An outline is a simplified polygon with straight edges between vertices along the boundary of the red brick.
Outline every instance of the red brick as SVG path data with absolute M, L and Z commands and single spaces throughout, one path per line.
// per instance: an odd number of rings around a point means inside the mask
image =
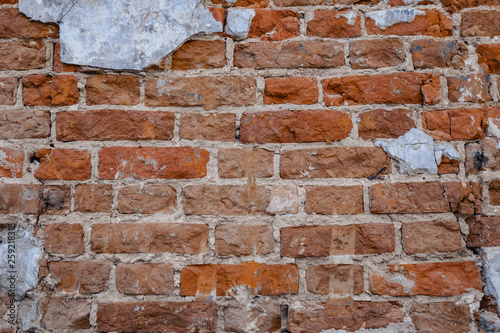
M 287 7 L 287 6 L 291 7 L 300 6 L 325 6 L 338 4 L 343 5 L 365 4 L 367 5 L 372 4 L 376 4 L 379 0 L 334 0 L 336 1 L 328 0 L 274 0 L 274 4 L 279 7 Z
M 249 214 L 258 215 L 272 215 L 297 214 L 299 202 L 296 186 L 259 186 L 253 185 L 249 186 L 231 185 L 189 185 L 184 188 L 184 213 L 190 215 L 245 215 Z
M 216 0 L 212 0 L 212 2 L 217 4 L 221 4 L 225 7 L 243 7 L 258 8 L 267 7 L 269 4 L 268 0 L 238 0 L 234 1 Z
M 298 36 L 300 35 L 300 18 L 298 13 L 290 10 L 280 10 L 256 9 L 254 18 L 252 20 L 248 35 L 249 38 L 260 38 L 265 41 L 279 41 Z
M 58 179 L 71 180 L 85 180 L 90 178 L 91 172 L 91 157 L 89 152 L 69 149 L 40 149 L 36 152 L 36 156 L 40 161 L 40 165 L 36 170 L 35 177 L 42 180 L 54 180 Z
M 182 224 L 160 223 L 114 223 L 112 224 L 95 224 L 92 226 L 91 247 L 93 252 L 100 253 L 158 253 L 171 252 L 179 254 L 196 254 L 208 252 L 208 229 L 207 225 L 201 224 Z
M 331 148 L 308 149 L 284 151 L 281 157 L 281 177 L 287 179 L 331 178 L 365 178 L 378 173 L 384 166 L 388 169 L 380 174 L 384 174 L 391 171 L 391 160 L 381 148 L 361 147 L 333 147 Z
M 171 70 L 178 70 L 203 69 L 220 68 L 226 66 L 226 46 L 224 41 L 195 41 L 197 40 L 184 43 L 177 51 L 172 54 L 172 61 Z
M 270 78 L 265 80 L 264 100 L 264 104 L 314 104 L 318 102 L 319 93 L 316 78 L 308 77 L 282 77 L 278 78 Z
M 206 177 L 209 155 L 206 150 L 187 147 L 158 148 L 150 147 L 109 147 L 100 149 L 99 156 L 99 177 L 102 179 L 122 179 L 126 178 L 145 179 L 171 179 L 194 178 L 201 178 Z
M 69 213 L 71 204 L 71 190 L 69 186 L 46 186 L 31 184 L 0 184 L 0 214 L 56 214 L 60 215 Z
M 360 138 L 367 140 L 382 138 L 396 138 L 407 133 L 410 129 L 415 128 L 415 124 L 413 112 L 407 109 L 395 109 L 391 110 L 378 109 L 370 111 L 364 112 L 359 115 L 360 121 L 358 125 L 358 130 Z
M 498 140 L 493 138 L 487 138 L 478 142 L 474 142 L 466 143 L 465 148 L 465 153 L 466 157 L 465 164 L 466 173 L 471 174 L 477 174 L 482 171 L 496 171 L 500 170 L 500 151 L 498 148 Z
M 119 302 L 113 303 L 100 303 L 97 310 L 97 331 L 102 332 L 167 332 L 165 331 L 182 333 L 197 332 L 215 332 L 216 322 L 216 310 L 215 303 L 195 302 L 167 302 L 143 301 L 130 303 Z
M 299 278 L 297 266 L 293 264 L 277 265 L 269 265 L 252 262 L 232 265 L 219 264 L 207 265 L 190 265 L 183 268 L 181 274 L 181 283 L 180 294 L 184 296 L 207 295 L 213 295 L 215 291 L 217 296 L 228 296 L 235 292 L 234 288 L 238 286 L 242 285 L 251 290 L 252 295 L 279 295 L 294 294 L 298 292 L 298 282 Z
M 351 67 L 355 69 L 392 67 L 403 63 L 405 58 L 403 47 L 403 42 L 399 39 L 375 39 L 371 40 L 361 40 L 350 42 L 350 59 Z
M 234 54 L 234 67 L 259 69 L 270 68 L 330 68 L 344 65 L 344 52 L 342 43 L 335 41 L 305 41 L 301 42 L 288 42 L 278 43 L 264 42 L 244 43 L 235 45 Z
M 425 131 L 435 139 L 440 140 L 465 140 L 480 139 L 484 137 L 485 129 L 485 113 L 484 109 L 472 108 L 463 108 L 461 109 L 455 109 L 434 111 L 422 112 L 422 124 Z
M 235 141 L 236 131 L 236 115 L 232 113 L 211 113 L 207 114 L 197 113 L 183 113 L 180 117 L 180 139 L 200 140 L 223 141 Z
M 71 187 L 62 185 L 64 186 L 44 186 L 39 193 L 40 199 L 38 211 L 40 213 L 54 215 L 66 215 L 70 213 L 71 203 Z
M 49 270 L 52 276 L 57 282 L 56 288 L 60 291 L 74 293 L 90 294 L 105 291 L 108 287 L 108 283 L 111 264 L 106 262 L 76 261 L 53 261 L 48 263 Z
M 471 289 L 482 290 L 481 276 L 476 264 L 472 261 L 464 261 L 462 262 L 447 262 L 394 265 L 388 265 L 388 273 L 383 273 L 373 272 L 370 276 L 370 289 L 372 293 L 379 295 L 402 296 L 427 295 L 430 296 L 452 296 L 466 293 Z
M 224 328 L 226 332 L 245 332 L 246 328 L 256 329 L 259 332 L 278 332 L 281 328 L 281 308 L 279 303 L 264 301 L 266 302 L 247 304 L 232 304 L 224 307 Z
M 482 213 L 482 208 L 481 204 L 482 200 L 482 188 L 480 183 L 476 182 L 446 182 L 448 183 L 443 183 L 445 192 L 449 202 L 450 202 L 451 212 L 457 214 L 472 215 Z
M 0 0 L 0 4 L 14 4 L 18 2 L 18 0 Z
M 395 236 L 393 224 L 368 223 L 370 224 L 354 224 L 341 226 L 337 225 L 302 226 L 294 227 L 286 227 L 281 229 L 281 246 L 282 256 L 287 257 L 326 257 L 334 255 L 351 255 L 374 254 L 380 253 L 393 252 L 395 248 Z
M 308 186 L 306 189 L 306 198 L 305 209 L 306 213 L 311 214 L 341 215 L 350 214 L 363 214 L 363 193 L 362 186 Z
M 496 6 L 500 5 L 500 1 L 496 0 L 443 0 L 443 4 L 447 9 L 449 11 L 455 13 L 465 8 L 469 8 L 474 7 L 485 5 L 488 6 Z
M 378 104 L 437 104 L 440 100 L 440 81 L 438 76 L 425 73 L 396 73 L 398 74 L 378 75 L 352 76 L 345 76 L 337 78 L 323 79 L 323 86 L 325 104 L 334 106 L 345 105 Z
M 476 47 L 476 52 L 478 55 L 478 61 L 479 65 L 483 68 L 486 73 L 495 74 L 500 74 L 500 60 L 498 57 L 500 50 L 500 44 L 481 44 Z
M 59 34 L 58 31 L 58 26 L 55 24 L 44 24 L 40 22 L 30 20 L 23 14 L 19 12 L 18 8 L 5 8 L 0 10 L 0 38 L 41 38 L 48 37 L 57 38 Z
M 470 323 L 471 321 L 471 312 L 469 306 L 466 304 L 460 304 L 458 305 L 452 302 L 432 302 L 434 303 L 418 304 L 411 305 L 410 315 L 412 322 L 419 333 L 448 332 L 465 333 L 471 331 Z
M 500 204 L 500 179 L 494 179 L 490 184 L 488 189 L 489 195 L 489 200 L 491 205 L 494 205 L 499 206 Z
M 307 268 L 306 279 L 308 292 L 315 294 L 326 295 L 347 295 L 360 294 L 364 292 L 364 279 L 363 266 L 359 265 L 348 265 L 328 264 L 326 265 L 314 266 Z
M 175 189 L 169 185 L 145 185 L 141 186 L 128 186 L 120 189 L 118 196 L 118 209 L 119 213 L 132 214 L 136 213 L 143 214 L 165 213 L 170 214 L 175 213 L 177 206 L 177 194 Z
M 292 332 L 318 332 L 333 329 L 356 331 L 360 329 L 374 329 L 387 327 L 390 323 L 399 323 L 404 321 L 404 314 L 402 306 L 398 302 L 392 301 L 387 302 L 383 301 L 372 302 L 370 301 L 354 301 L 351 299 L 330 299 L 326 301 L 317 303 L 309 302 L 298 302 L 293 305 L 289 312 L 288 321 L 288 329 Z
M 57 223 L 59 224 L 50 224 L 45 227 L 45 251 L 51 254 L 84 254 L 84 234 L 83 227 L 79 224 Z
M 23 78 L 23 99 L 24 105 L 31 106 L 68 106 L 77 104 L 79 99 L 78 80 L 76 77 L 69 75 L 45 76 L 47 75 L 31 75 Z
M 313 110 L 309 111 L 275 111 L 244 113 L 241 118 L 240 125 L 240 139 L 242 143 L 281 143 L 335 141 L 342 140 L 348 136 L 352 128 L 352 123 L 350 114 L 338 111 L 330 110 Z
M 428 10 L 420 10 L 426 14 L 422 15 L 416 14 L 414 20 L 410 22 L 397 23 L 383 29 L 374 22 L 376 21 L 366 15 L 366 30 L 369 35 L 397 35 L 406 36 L 423 35 L 437 37 L 452 36 L 453 24 L 450 18 L 445 14 L 436 9 L 432 9 Z
M 498 12 L 495 10 L 476 10 L 472 11 L 467 11 L 462 14 L 461 27 L 461 35 L 465 37 L 475 37 L 479 36 L 494 37 L 500 35 L 500 23 L 497 18 Z
M 60 141 L 87 141 L 116 140 L 170 140 L 173 136 L 175 117 L 173 113 L 162 111 L 139 111 L 109 110 L 91 110 L 87 111 L 66 111 L 57 113 L 56 118 L 56 123 L 57 139 Z
M 112 185 L 108 184 L 80 184 L 76 186 L 75 193 L 75 211 L 80 212 L 110 212 L 113 201 L 113 189 Z
M 74 296 L 70 297 L 49 297 L 45 296 L 40 299 L 39 308 L 39 312 L 41 316 L 40 324 L 45 330 L 64 329 L 71 331 L 75 330 L 90 329 L 90 315 L 92 299 L 75 298 Z
M 173 283 L 173 272 L 172 265 L 168 264 L 151 264 L 145 263 L 147 264 L 119 264 L 116 268 L 116 285 L 118 292 L 130 295 L 168 295 L 173 293 L 174 286 Z
M 218 173 L 220 178 L 233 178 L 252 177 L 263 178 L 272 177 L 274 172 L 274 154 L 268 150 L 251 148 L 236 148 L 232 149 L 219 149 L 218 154 Z
M 4 177 L 9 178 L 21 178 L 23 174 L 24 155 L 24 151 L 15 149 L 5 148 L 0 148 L 0 178 Z
M 429 39 L 422 39 L 412 42 L 410 50 L 412 55 L 414 68 L 452 67 L 456 69 L 461 69 L 465 66 L 465 62 L 469 57 L 467 46 L 463 41 L 441 41 Z
M 50 134 L 50 112 L 42 110 L 0 110 L 0 139 L 9 139 L 48 138 Z
M 54 52 L 53 67 L 54 71 L 59 73 L 62 72 L 77 72 L 81 71 L 81 67 L 77 65 L 67 64 L 63 63 L 61 60 L 61 48 L 60 43 L 55 43 L 54 46 Z
M 271 226 L 263 225 L 235 225 L 228 224 L 224 225 L 220 225 L 215 228 L 215 250 L 218 256 L 233 255 L 264 255 L 272 253 L 274 250 L 274 245 L 273 230 Z
M 121 75 L 100 75 L 88 77 L 86 81 L 87 95 L 87 105 L 102 105 L 106 104 L 123 105 L 137 105 L 140 101 L 140 83 L 138 77 Z
M 485 247 L 500 246 L 500 216 L 472 216 L 468 218 L 467 217 L 466 221 L 469 227 L 469 234 L 467 238 L 467 247 Z
M 404 251 L 409 254 L 432 252 L 454 252 L 461 249 L 461 243 L 462 239 L 459 224 L 455 221 L 425 221 L 419 222 L 403 223 L 402 230 L 402 238 Z
M 455 174 L 459 172 L 459 169 L 460 161 L 452 159 L 450 159 L 446 156 L 442 156 L 441 161 L 441 162 L 438 167 L 438 173 L 439 175 L 444 174 L 451 174 L 455 173 Z
M 202 106 L 205 110 L 210 110 L 223 105 L 234 105 L 236 106 L 253 104 L 256 97 L 256 82 L 254 78 L 250 77 L 181 77 L 177 78 L 151 79 L 146 82 L 146 106 Z
M 491 79 L 489 75 L 485 74 L 472 74 L 468 75 L 451 77 L 447 77 L 448 89 L 448 97 L 451 102 L 463 102 L 484 103 L 492 100 L 489 90 L 491 83 Z
M 18 79 L 13 77 L 0 77 L 0 105 L 15 105 L 17 98 Z
M 320 9 L 314 11 L 314 17 L 311 21 L 307 22 L 307 36 L 314 36 L 326 38 L 344 38 L 360 36 L 361 34 L 361 15 L 358 11 L 348 10 L 334 10 Z M 352 22 L 353 18 L 355 22 Z

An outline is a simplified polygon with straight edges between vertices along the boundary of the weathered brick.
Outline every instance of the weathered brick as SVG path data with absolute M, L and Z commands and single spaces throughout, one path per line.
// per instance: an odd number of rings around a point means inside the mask
M 500 179 L 494 179 L 489 185 L 488 191 L 489 193 L 489 201 L 491 205 L 494 205 L 499 206 L 500 204 Z
M 39 69 L 45 67 L 46 48 L 42 41 L 38 40 L 33 40 L 29 41 L 4 41 L 0 42 L 0 70 L 22 70 Z
M 484 69 L 486 73 L 495 74 L 500 74 L 500 59 L 498 58 L 498 54 L 500 51 L 500 44 L 481 44 L 476 47 L 476 51 L 478 55 L 478 62 L 480 66 Z
M 372 272 L 369 279 L 371 292 L 378 295 L 403 296 L 423 295 L 434 296 L 450 296 L 459 295 L 467 292 L 471 289 L 482 290 L 482 285 L 480 273 L 476 265 L 473 261 L 466 261 L 460 262 L 419 263 L 415 264 L 391 265 L 387 265 L 388 273 Z
M 452 35 L 453 25 L 452 21 L 447 15 L 436 9 L 426 9 L 424 10 L 418 10 L 424 14 L 415 13 L 414 20 L 407 22 L 398 23 L 385 27 L 379 26 L 374 19 L 370 18 L 368 12 L 366 19 L 366 30 L 369 35 L 397 35 L 406 36 L 423 35 L 437 37 L 444 37 Z
M 337 106 L 342 105 L 377 104 L 437 104 L 440 100 L 440 81 L 437 75 L 422 73 L 396 73 L 398 74 L 380 75 L 349 76 L 327 79 L 322 80 L 323 84 L 324 100 L 327 105 Z
M 155 147 L 108 147 L 99 150 L 99 177 L 102 179 L 120 179 L 125 178 L 148 179 L 171 179 L 194 178 L 201 178 L 206 176 L 207 171 L 206 167 L 210 156 L 206 150 L 187 147 L 157 148 Z
M 220 225 L 215 228 L 215 250 L 218 256 L 231 255 L 264 255 L 272 253 L 274 250 L 274 245 L 273 230 L 271 226 L 263 225 L 235 225 L 228 224 L 224 225 Z
M 194 41 L 189 41 L 183 44 L 177 51 L 172 54 L 172 59 L 171 70 L 177 70 L 203 69 L 220 68 L 226 66 L 226 46 L 224 41 Z
M 482 207 L 481 203 L 482 199 L 482 188 L 480 183 L 476 182 L 448 182 L 443 184 L 445 193 L 450 203 L 451 213 L 469 215 L 478 214 L 482 212 Z
M 170 214 L 175 212 L 177 207 L 177 194 L 175 188 L 169 185 L 145 185 L 141 186 L 129 186 L 121 188 L 118 195 L 118 210 L 120 213 L 131 214 L 137 213 L 144 214 L 165 213 Z
M 298 290 L 298 282 L 299 278 L 297 266 L 295 264 L 273 265 L 261 264 L 252 262 L 232 265 L 226 264 L 192 265 L 186 266 L 182 269 L 180 293 L 182 296 L 211 295 L 215 292 L 217 296 L 228 296 L 232 294 L 237 286 L 243 285 L 250 290 L 253 295 L 278 295 L 295 294 Z
M 80 184 L 76 186 L 75 193 L 75 211 L 80 212 L 110 212 L 113 201 L 113 186 L 109 184 Z
M 344 5 L 365 4 L 367 5 L 372 4 L 376 4 L 379 0 L 333 0 L 335 1 L 329 0 L 275 0 L 274 2 L 276 6 L 284 7 L 291 6 L 289 7 L 302 6 L 318 6 L 333 5 L 337 4 Z
M 380 174 L 384 174 L 391 171 L 391 160 L 381 148 L 355 147 L 333 147 L 331 148 L 308 149 L 284 151 L 281 157 L 281 177 L 287 179 L 329 178 L 365 178 L 378 173 L 384 166 L 388 169 Z
M 224 0 L 212 0 L 212 2 L 217 4 L 221 4 L 225 7 L 243 7 L 260 8 L 267 7 L 269 3 L 268 0 L 239 0 L 231 1 L 233 0 L 228 1 Z
M 464 102 L 483 103 L 493 100 L 489 90 L 491 83 L 491 77 L 487 74 L 469 74 L 469 75 L 450 77 L 447 78 L 448 88 L 448 97 L 451 102 Z
M 364 292 L 364 279 L 363 266 L 359 265 L 331 264 L 315 266 L 313 266 L 307 269 L 306 277 L 307 289 L 309 293 L 324 295 L 347 295 L 360 294 Z
M 236 131 L 236 115 L 232 113 L 211 113 L 207 114 L 199 113 L 183 113 L 180 117 L 180 123 L 179 127 L 181 139 L 200 140 L 223 141 L 235 141 Z
M 393 224 L 368 223 L 370 224 L 358 224 L 341 226 L 337 225 L 304 226 L 292 227 L 286 227 L 281 229 L 281 255 L 287 257 L 327 257 L 333 255 L 351 255 L 374 254 L 380 253 L 393 252 L 395 248 L 395 236 Z
M 92 226 L 91 245 L 92 251 L 98 253 L 157 253 L 170 252 L 181 254 L 195 254 L 207 252 L 208 248 L 208 227 L 204 224 L 182 224 L 160 223 L 115 223 L 111 224 L 95 224 Z
M 497 148 L 498 144 L 498 140 L 491 138 L 487 138 L 478 142 L 473 142 L 465 144 L 465 153 L 466 157 L 465 164 L 466 173 L 472 174 L 476 174 L 481 171 L 496 171 L 500 170 L 500 150 Z
M 35 155 L 40 161 L 40 165 L 35 172 L 35 177 L 42 180 L 54 180 L 58 179 L 71 180 L 85 180 L 90 178 L 91 172 L 91 157 L 89 151 L 84 151 L 68 149 L 39 149 Z
M 468 304 L 456 304 L 452 302 L 432 302 L 434 303 L 416 304 L 412 305 L 410 312 L 410 317 L 418 333 L 449 332 L 464 333 L 472 331 L 470 326 L 471 318 L 470 310 Z
M 252 20 L 248 35 L 249 38 L 260 38 L 265 41 L 279 41 L 298 36 L 300 35 L 300 19 L 299 14 L 293 11 L 289 10 L 256 9 L 254 18 Z
M 17 96 L 18 79 L 13 77 L 0 77 L 0 105 L 15 105 L 17 99 L 16 94 Z
M 476 10 L 472 11 L 467 11 L 462 14 L 461 27 L 461 35 L 465 37 L 474 37 L 479 36 L 494 37 L 500 35 L 500 23 L 497 18 L 498 12 L 495 10 Z
M 5 148 L 0 148 L 0 178 L 4 177 L 9 178 L 21 178 L 23 174 L 24 155 L 24 151 L 15 149 Z
M 432 252 L 452 252 L 460 250 L 462 237 L 461 239 L 460 227 L 456 221 L 425 221 L 421 222 L 417 222 L 403 223 L 402 232 L 403 247 L 405 252 L 409 254 Z
M 249 186 L 231 185 L 191 185 L 184 188 L 184 212 L 189 215 L 244 215 L 248 214 L 265 215 L 263 214 L 273 215 L 294 214 L 298 212 L 299 201 L 296 186 L 259 186 L 253 185 Z
M 205 110 L 210 110 L 223 105 L 248 105 L 254 103 L 256 96 L 256 82 L 254 78 L 250 77 L 189 77 L 181 78 L 150 79 L 146 82 L 146 106 L 202 106 Z
M 459 172 L 459 169 L 460 161 L 452 159 L 449 158 L 443 155 L 441 158 L 441 162 L 438 166 L 438 173 L 439 175 L 444 174 L 450 174 L 455 173 L 455 174 Z
M 252 68 L 256 69 L 275 68 L 329 68 L 344 65 L 344 52 L 342 43 L 335 41 L 304 41 L 302 42 L 290 42 L 278 43 L 264 42 L 244 43 L 235 45 L 234 54 L 234 66 L 242 68 Z
M 174 286 L 173 283 L 173 272 L 172 265 L 166 264 L 147 263 L 145 264 L 119 264 L 116 268 L 116 287 L 118 292 L 130 295 L 168 295 L 173 293 Z
M 42 327 L 47 330 L 60 329 L 64 329 L 72 331 L 75 330 L 90 329 L 90 313 L 92 300 L 72 297 L 51 297 L 45 296 L 40 299 L 39 312 L 41 316 L 40 323 Z
M 314 11 L 314 17 L 311 21 L 307 22 L 307 36 L 314 36 L 326 38 L 344 38 L 360 36 L 361 34 L 361 15 L 358 11 L 348 10 L 334 10 L 320 9 Z
M 175 117 L 173 113 L 162 111 L 139 111 L 109 110 L 91 110 L 87 111 L 68 111 L 56 113 L 56 123 L 57 139 L 60 141 L 85 141 L 89 140 L 93 141 L 108 140 L 170 140 L 173 136 Z
M 9 38 L 39 38 L 50 37 L 57 38 L 59 34 L 58 27 L 56 24 L 46 24 L 28 19 L 24 14 L 20 13 L 18 8 L 5 8 L 0 10 L 0 38 L 6 39 Z
M 167 302 L 144 301 L 127 303 L 123 302 L 107 303 L 100 303 L 97 310 L 97 328 L 99 332 L 175 332 L 183 333 L 196 332 L 215 332 L 216 324 L 216 310 L 215 303 L 201 302 Z
M 134 105 L 140 103 L 140 83 L 138 77 L 122 75 L 98 75 L 98 76 L 89 76 L 86 81 L 87 95 L 87 105 L 102 105 L 106 104 L 123 105 Z
M 17 139 L 40 138 L 48 138 L 50 134 L 50 112 L 42 110 L 0 110 L 0 139 Z
M 41 189 L 39 207 L 38 212 L 40 213 L 54 215 L 65 215 L 70 213 L 71 203 L 71 187 L 63 185 L 61 186 L 45 186 Z
M 412 55 L 413 64 L 415 68 L 451 67 L 459 70 L 465 66 L 465 62 L 469 57 L 467 46 L 463 41 L 442 41 L 430 39 L 421 39 L 412 42 L 410 50 Z
M 343 112 L 331 110 L 313 110 L 309 111 L 275 111 L 244 113 L 241 118 L 240 125 L 240 139 L 242 143 L 281 143 L 335 141 L 342 140 L 348 136 L 352 128 L 352 123 L 350 114 Z
M 368 301 L 354 301 L 350 299 L 330 299 L 323 302 L 297 302 L 290 308 L 288 319 L 288 329 L 292 332 L 318 332 L 333 329 L 352 331 L 357 331 L 362 328 L 367 329 L 374 329 L 387 327 L 390 323 L 399 323 L 404 321 L 404 314 L 402 306 L 398 302 L 392 301 L 387 302 L 381 301 L 374 302 Z
M 370 111 L 364 112 L 359 115 L 358 133 L 360 138 L 367 140 L 382 138 L 396 138 L 407 133 L 410 129 L 415 128 L 415 124 L 413 112 L 407 109 L 395 109 L 391 110 L 378 109 Z
M 421 113 L 423 129 L 436 140 L 465 140 L 480 139 L 484 137 L 485 129 L 485 113 L 484 109 L 472 108 L 463 108 L 459 109 L 455 109 L 424 112 Z
M 306 198 L 305 209 L 306 213 L 311 214 L 342 215 L 349 214 L 363 214 L 363 193 L 362 186 L 310 186 L 306 188 Z
M 63 63 L 61 60 L 61 48 L 60 43 L 55 43 L 54 46 L 53 67 L 54 71 L 59 73 L 62 72 L 77 72 L 81 71 L 81 67 L 77 65 L 67 64 Z
M 316 78 L 310 77 L 282 77 L 278 78 L 270 78 L 265 80 L 264 100 L 264 104 L 314 104 L 318 102 L 319 93 Z
M 469 8 L 474 7 L 485 5 L 488 6 L 496 6 L 500 5 L 500 1 L 498 0 L 443 0 L 443 4 L 448 10 L 449 11 L 455 13 L 465 8 Z
M 375 39 L 371 40 L 361 40 L 350 42 L 350 61 L 351 67 L 355 69 L 374 68 L 379 68 L 395 66 L 402 64 L 404 62 L 405 58 L 403 47 L 403 42 L 399 39 Z
M 79 99 L 78 80 L 76 77 L 69 75 L 58 75 L 54 76 L 40 75 L 31 75 L 23 78 L 23 104 L 29 106 L 68 106 L 77 104 Z
M 69 214 L 71 203 L 71 190 L 69 186 L 46 186 L 31 184 L 0 184 L 0 214 L 35 214 L 39 213 L 46 214 Z
M 230 332 L 245 333 L 251 330 L 255 330 L 259 332 L 278 332 L 281 328 L 281 313 L 280 304 L 268 301 L 254 304 L 232 304 L 224 307 L 224 328 L 226 332 Z
M 252 177 L 263 178 L 272 177 L 274 173 L 274 154 L 266 149 L 246 148 L 230 148 L 228 149 L 219 149 L 218 154 L 218 173 L 220 178 L 233 178 Z
M 75 293 L 90 294 L 105 291 L 108 287 L 109 274 L 111 265 L 107 262 L 87 261 L 54 261 L 47 263 L 52 276 L 57 282 L 56 288 L 60 291 Z
M 466 221 L 469 227 L 469 234 L 467 238 L 467 247 L 483 247 L 500 246 L 500 216 L 472 216 L 468 218 L 467 217 Z
M 80 224 L 58 223 L 45 226 L 45 251 L 51 254 L 84 254 L 84 233 L 83 228 Z

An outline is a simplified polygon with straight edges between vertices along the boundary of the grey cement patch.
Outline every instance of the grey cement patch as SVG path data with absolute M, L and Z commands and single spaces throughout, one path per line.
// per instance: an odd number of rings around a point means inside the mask
M 202 0 L 137 0 L 19 0 L 20 11 L 33 19 L 60 24 L 61 59 L 66 63 L 122 70 L 126 69 L 139 70 L 156 63 L 182 45 L 187 39 L 200 34 L 208 34 L 222 31 L 222 23 L 215 20 L 210 12 L 203 7 Z
M 497 304 L 500 304 L 500 247 L 487 247 L 482 249 L 482 257 L 484 264 L 484 269 L 483 273 L 485 277 L 486 283 L 486 288 L 490 295 L 491 295 L 497 300 Z M 500 312 L 500 305 L 499 310 Z
M 415 9 L 390 9 L 384 10 L 370 12 L 366 14 L 367 17 L 372 19 L 376 22 L 374 23 L 383 30 L 393 25 L 400 23 L 406 23 L 413 22 L 416 16 L 424 15 L 427 14 L 423 11 Z
M 243 39 L 247 38 L 251 23 L 255 15 L 255 9 L 234 9 L 230 8 L 232 9 L 228 9 L 226 21 L 226 34 L 236 39 Z

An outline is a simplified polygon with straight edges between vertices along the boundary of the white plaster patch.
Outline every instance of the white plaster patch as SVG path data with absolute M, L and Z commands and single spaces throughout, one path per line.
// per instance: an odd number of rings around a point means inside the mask
M 222 24 L 214 19 L 212 15 L 203 5 L 201 0 L 96 0 L 19 0 L 20 11 L 33 19 L 60 24 L 61 57 L 63 62 L 72 64 L 85 65 L 122 70 L 126 69 L 139 70 L 157 62 L 178 48 L 188 39 L 195 35 L 222 32 Z
M 483 274 L 485 275 L 487 291 L 497 300 L 498 305 L 500 302 L 500 247 L 486 247 L 482 249 L 484 252 L 483 258 L 484 266 Z M 500 310 L 500 304 L 499 306 L 499 312 Z
M 499 140 L 497 147 L 498 150 L 500 150 L 500 128 L 494 123 L 492 119 L 489 119 L 488 124 L 488 130 L 490 134 L 497 138 L 497 140 Z
M 227 10 L 226 25 L 225 30 L 227 35 L 231 36 L 237 39 L 243 39 L 247 38 L 251 23 L 255 15 L 255 9 L 235 9 L 231 8 Z
M 354 25 L 356 20 L 358 16 L 358 14 L 354 11 L 349 11 L 347 12 L 339 15 L 342 17 L 346 18 L 349 25 Z
M 427 15 L 424 11 L 416 9 L 403 9 L 395 8 L 397 9 L 392 9 L 376 11 L 370 12 L 366 14 L 367 17 L 373 19 L 376 25 L 380 27 L 383 30 L 393 25 L 400 23 L 406 23 L 413 22 L 416 16 Z

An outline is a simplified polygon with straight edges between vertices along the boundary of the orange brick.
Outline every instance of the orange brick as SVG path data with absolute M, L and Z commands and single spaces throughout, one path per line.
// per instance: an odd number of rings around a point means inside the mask
M 80 184 L 76 186 L 75 193 L 75 211 L 80 212 L 110 212 L 113 201 L 113 189 L 112 185 L 108 184 Z
M 0 177 L 13 178 L 21 178 L 23 174 L 24 156 L 24 151 L 15 149 L 5 148 L 0 148 Z
M 396 138 L 408 132 L 411 128 L 415 128 L 415 123 L 413 113 L 411 110 L 403 109 L 398 109 L 388 110 L 379 109 L 375 110 L 364 112 L 359 115 L 359 120 L 358 129 L 360 138 L 367 140 L 382 138 Z
M 84 234 L 83 227 L 79 224 L 57 223 L 59 224 L 50 224 L 45 227 L 45 251 L 51 254 L 84 254 Z
M 341 215 L 350 214 L 363 214 L 363 191 L 361 186 L 308 186 L 306 189 L 306 198 L 305 209 L 306 213 L 311 214 Z
M 143 186 L 129 186 L 121 188 L 118 195 L 118 209 L 120 213 L 129 214 L 139 213 L 140 214 L 145 214 L 162 213 L 171 214 L 175 212 L 177 208 L 177 194 L 175 188 L 169 185 L 145 185 Z
M 108 288 L 108 282 L 111 264 L 107 262 L 75 261 L 53 261 L 48 263 L 50 273 L 57 282 L 57 289 L 64 292 L 88 294 L 97 293 L 104 291 Z
M 460 250 L 462 239 L 459 224 L 455 221 L 424 221 L 422 222 L 417 222 L 403 223 L 402 232 L 403 247 L 405 252 L 409 254 L 432 252 L 452 252 Z
M 306 277 L 307 289 L 309 293 L 324 295 L 330 295 L 334 294 L 341 295 L 347 295 L 360 294 L 364 292 L 364 277 L 363 266 L 359 265 L 346 265 L 328 264 L 326 265 L 314 266 L 307 268 Z
M 298 36 L 300 35 L 300 27 L 299 14 L 290 10 L 281 10 L 255 9 L 255 15 L 251 23 L 248 35 L 249 38 L 261 38 L 261 40 L 270 41 L 279 41 Z
M 440 140 L 465 140 L 480 139 L 484 137 L 485 129 L 485 113 L 484 109 L 472 108 L 463 108 L 461 109 L 455 109 L 434 111 L 422 112 L 422 122 L 424 130 L 435 139 Z
M 224 178 L 231 178 L 252 177 L 263 178 L 272 177 L 274 172 L 274 154 L 266 149 L 243 148 L 235 148 L 233 149 L 219 149 L 218 154 L 218 169 L 219 177 Z
M 177 51 L 172 54 L 172 59 L 171 70 L 178 70 L 203 69 L 220 68 L 226 66 L 226 46 L 224 41 L 195 41 L 197 40 L 184 43 Z
M 284 77 L 280 78 L 270 78 L 265 80 L 264 100 L 264 104 L 314 104 L 318 102 L 319 93 L 316 78 L 308 77 Z
M 180 138 L 184 139 L 195 140 L 226 141 L 230 142 L 235 141 L 236 133 L 236 115 L 232 113 L 211 113 L 207 114 L 197 113 L 183 113 L 180 117 Z
M 273 230 L 271 226 L 263 225 L 235 225 L 228 224 L 224 225 L 220 225 L 215 228 L 215 248 L 217 255 L 221 256 L 232 255 L 264 255 L 272 253 L 274 248 Z
M 87 95 L 87 105 L 102 105 L 106 104 L 121 105 L 137 105 L 140 101 L 140 83 L 138 77 L 121 75 L 98 75 L 98 76 L 89 76 L 86 81 Z
M 36 170 L 35 177 L 42 180 L 54 180 L 58 179 L 71 180 L 85 180 L 90 178 L 91 172 L 91 158 L 89 152 L 69 149 L 41 149 L 36 152 L 36 156 L 40 161 L 40 165 Z
M 360 36 L 361 34 L 361 15 L 358 11 L 348 10 L 333 10 L 321 9 L 314 11 L 314 17 L 311 21 L 307 22 L 307 35 L 326 38 L 344 38 Z M 349 22 L 351 17 L 354 18 L 354 22 Z
M 165 295 L 172 294 L 174 289 L 173 280 L 173 272 L 172 265 L 168 264 L 119 264 L 116 268 L 116 285 L 118 292 L 130 295 Z
M 41 38 L 48 37 L 57 38 L 59 35 L 59 30 L 57 24 L 46 24 L 28 19 L 25 15 L 19 12 L 18 8 L 4 8 L 0 10 L 0 38 L 6 39 L 9 38 Z
M 78 80 L 76 77 L 69 75 L 58 75 L 54 76 L 38 75 L 31 75 L 23 78 L 23 99 L 24 105 L 33 106 L 68 106 L 77 104 L 79 99 Z

